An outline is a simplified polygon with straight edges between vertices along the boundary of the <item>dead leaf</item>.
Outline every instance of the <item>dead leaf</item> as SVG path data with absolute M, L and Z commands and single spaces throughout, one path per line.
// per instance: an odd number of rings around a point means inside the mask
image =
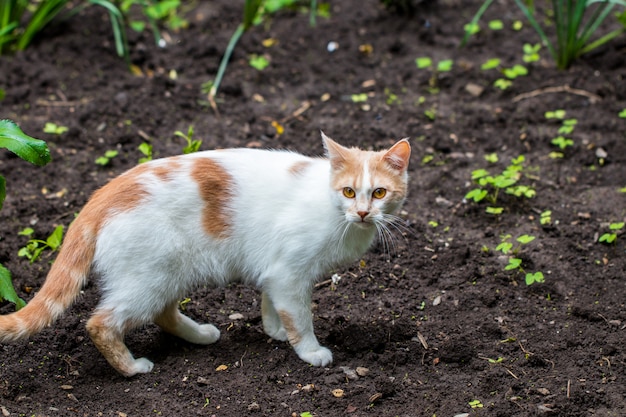
M 332 390 L 332 395 L 337 398 L 340 398 L 344 396 L 344 391 L 341 389 L 336 389 Z

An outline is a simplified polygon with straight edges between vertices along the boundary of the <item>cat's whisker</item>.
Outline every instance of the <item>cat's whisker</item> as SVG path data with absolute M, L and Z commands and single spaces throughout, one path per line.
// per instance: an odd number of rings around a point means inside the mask
M 383 222 L 377 222 L 376 225 L 377 230 L 379 239 L 383 247 L 383 251 L 391 258 L 392 254 L 397 252 L 395 242 L 395 237 L 392 232 L 387 225 Z
M 390 214 L 385 214 L 383 217 L 383 221 L 387 224 L 391 225 L 396 230 L 406 238 L 404 235 L 405 233 L 414 236 L 416 232 L 411 228 L 410 228 L 405 219 L 396 215 Z

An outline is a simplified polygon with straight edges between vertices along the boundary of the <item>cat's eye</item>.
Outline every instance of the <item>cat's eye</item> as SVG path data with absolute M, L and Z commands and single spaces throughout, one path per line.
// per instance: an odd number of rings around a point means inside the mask
M 378 188 L 374 190 L 373 194 L 372 194 L 374 198 L 379 199 L 381 199 L 385 197 L 386 193 L 386 189 L 382 188 Z
M 352 188 L 348 187 L 344 187 L 343 190 L 343 195 L 348 198 L 355 198 L 355 192 Z

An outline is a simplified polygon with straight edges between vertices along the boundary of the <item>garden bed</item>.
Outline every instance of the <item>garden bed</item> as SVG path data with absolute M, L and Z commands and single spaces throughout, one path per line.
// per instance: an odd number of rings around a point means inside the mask
M 259 293 L 250 287 L 201 288 L 183 305 L 189 317 L 216 324 L 223 332 L 220 341 L 207 347 L 191 345 L 150 326 L 128 335 L 130 350 L 155 362 L 153 373 L 127 379 L 114 372 L 88 338 L 84 325 L 98 298 L 97 282 L 91 281 L 80 300 L 58 322 L 27 342 L 0 345 L 0 405 L 3 415 L 90 416 L 301 416 L 450 416 L 467 414 L 498 416 L 626 416 L 626 278 L 625 236 L 618 230 L 614 244 L 598 243 L 598 238 L 626 217 L 626 119 L 617 116 L 626 106 L 625 37 L 582 58 L 566 71 L 556 70 L 545 48 L 538 62 L 523 64 L 522 44 L 538 42 L 530 26 L 514 32 L 510 25 L 524 16 L 508 5 L 494 4 L 483 20 L 503 19 L 502 31 L 483 30 L 459 49 L 464 27 L 482 2 L 454 1 L 424 2 L 412 17 L 393 15 L 374 0 L 333 2 L 330 18 L 319 18 L 315 28 L 301 12 L 279 12 L 268 24 L 252 28 L 238 44 L 217 97 L 218 112 L 211 108 L 200 86 L 215 76 L 223 51 L 242 14 L 242 2 L 202 2 L 188 13 L 189 28 L 168 34 L 166 48 L 156 48 L 150 33 L 130 35 L 133 74 L 115 54 L 107 15 L 94 7 L 43 33 L 31 48 L 15 56 L 0 58 L 0 86 L 6 90 L 0 117 L 14 119 L 27 134 L 47 140 L 53 159 L 45 168 L 34 167 L 6 152 L 0 153 L 0 171 L 7 179 L 7 199 L 0 214 L 0 262 L 11 270 L 18 294 L 27 301 L 40 287 L 55 255 L 46 252 L 34 264 L 16 254 L 29 238 L 17 233 L 29 226 L 43 240 L 59 225 L 68 225 L 93 191 L 143 158 L 137 147 L 149 142 L 155 158 L 179 154 L 186 143 L 173 133 L 193 127 L 203 149 L 231 147 L 287 148 L 310 155 L 323 154 L 319 129 L 343 144 L 378 149 L 409 136 L 412 146 L 410 193 L 403 212 L 409 231 L 398 236 L 391 254 L 378 245 L 359 262 L 336 273 L 342 278 L 337 284 L 321 283 L 314 292 L 315 334 L 335 353 L 332 366 L 316 369 L 301 361 L 287 344 L 269 340 L 262 330 Z M 471 174 L 480 168 L 498 174 L 523 154 L 520 183 L 537 193 L 531 199 L 500 193 L 495 204 L 467 202 L 465 195 L 476 187 Z M 501 73 L 480 68 L 489 58 L 500 58 L 502 67 L 524 64 L 530 71 L 505 90 L 492 86 Z M 496 249 L 504 235 L 536 237 L 517 252 L 524 271 L 506 269 L 510 258 Z M 564 122 L 544 113 L 561 109 L 577 123 L 564 150 L 550 143 Z M 434 64 L 452 58 L 451 72 L 416 67 L 417 57 L 430 57 Z M 271 64 L 261 72 L 248 65 L 249 54 L 267 54 Z M 41 132 L 47 121 L 70 129 L 58 136 Z M 119 152 L 105 167 L 93 162 L 110 149 Z M 545 281 L 526 285 L 526 273 L 542 272 Z M 502 214 L 486 214 L 486 206 L 502 207 Z M 14 305 L 3 303 L 0 313 L 11 313 Z M 267 48 L 262 40 L 275 39 Z

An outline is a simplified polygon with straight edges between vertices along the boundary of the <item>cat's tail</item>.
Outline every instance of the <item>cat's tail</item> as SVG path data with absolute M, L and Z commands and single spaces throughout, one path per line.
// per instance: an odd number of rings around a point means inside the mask
M 26 306 L 12 314 L 0 316 L 0 343 L 14 341 L 27 338 L 53 323 L 76 299 L 86 282 L 94 256 L 96 243 L 96 235 L 91 227 L 79 216 L 68 229 L 62 248 L 43 285 L 34 297 Z

